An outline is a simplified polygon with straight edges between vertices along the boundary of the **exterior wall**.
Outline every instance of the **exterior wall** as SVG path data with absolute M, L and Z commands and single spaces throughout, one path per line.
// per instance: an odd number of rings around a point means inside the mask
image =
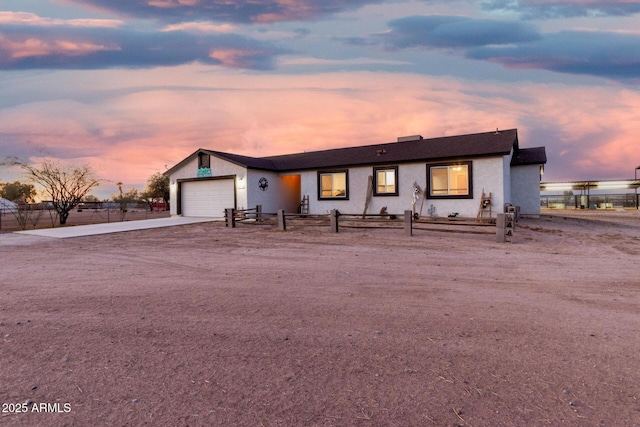
M 512 166 L 511 179 L 512 204 L 520 207 L 520 215 L 536 216 L 540 216 L 540 165 Z
M 422 216 L 428 216 L 430 207 L 435 207 L 434 216 L 446 216 L 456 211 L 460 217 L 476 217 L 483 189 L 487 195 L 492 192 L 492 216 L 502 212 L 505 201 L 504 188 L 504 161 L 511 161 L 501 156 L 475 159 L 472 164 L 473 194 L 473 199 L 433 199 L 425 198 L 424 203 L 421 197 L 417 202 L 415 208 L 418 213 L 422 210 Z M 356 214 L 363 214 L 367 191 L 368 177 L 373 174 L 373 166 L 349 168 L 349 200 L 318 200 L 318 176 L 316 170 L 299 172 L 301 176 L 301 195 L 309 195 L 310 214 L 327 214 L 333 209 L 338 209 L 341 213 Z M 405 210 L 413 210 L 412 199 L 413 183 L 417 182 L 422 191 L 426 189 L 427 171 L 427 162 L 422 162 L 403 164 L 390 164 L 386 166 L 399 166 L 398 175 L 398 196 L 373 196 L 367 212 L 371 214 L 378 214 L 385 205 L 388 213 L 401 215 Z
M 473 174 L 474 198 L 470 201 L 472 205 L 465 205 L 465 212 L 458 211 L 462 217 L 472 217 L 477 217 L 483 190 L 487 198 L 491 192 L 491 216 L 494 217 L 499 213 L 503 212 L 505 200 L 504 191 L 505 184 L 504 167 L 505 161 L 511 161 L 504 158 L 509 156 L 502 156 L 498 157 L 490 157 L 473 160 Z M 450 201 L 455 203 L 455 200 Z
M 262 205 L 263 212 L 274 213 L 279 209 L 283 209 L 287 212 L 296 212 L 301 199 L 300 190 L 300 178 L 296 175 L 281 175 L 275 172 L 249 169 L 247 175 L 247 199 L 248 205 L 238 205 L 239 210 L 245 207 L 249 209 L 255 208 L 258 205 Z M 267 180 L 268 185 L 263 191 L 260 185 L 260 181 L 263 177 Z
M 288 212 L 296 212 L 300 201 L 304 195 L 309 195 L 309 212 L 313 214 L 325 214 L 334 209 L 350 214 L 363 214 L 369 176 L 373 174 L 373 166 L 349 168 L 349 200 L 318 200 L 318 174 L 316 170 L 281 173 L 259 170 L 252 170 L 212 156 L 211 161 L 212 176 L 236 176 L 236 207 L 240 209 L 262 205 L 264 212 L 274 212 L 279 209 L 284 209 Z M 418 199 L 414 210 L 424 216 L 428 216 L 431 208 L 434 216 L 445 217 L 454 212 L 463 217 L 476 217 L 482 192 L 492 195 L 492 216 L 502 212 L 505 202 L 520 206 L 522 215 L 540 215 L 539 165 L 510 167 L 511 155 L 503 156 L 472 159 L 473 199 Z M 382 207 L 387 207 L 387 213 L 400 215 L 406 210 L 413 210 L 412 200 L 413 182 L 417 183 L 422 190 L 426 190 L 427 174 L 427 161 L 402 164 L 389 164 L 385 166 L 398 166 L 398 196 L 373 196 L 367 211 L 370 215 L 379 213 Z M 177 215 L 177 180 L 197 178 L 198 159 L 194 157 L 170 176 L 171 215 Z M 268 186 L 263 192 L 259 185 L 261 178 L 267 178 Z
M 512 203 L 511 180 L 511 163 L 512 155 L 503 157 L 503 175 L 504 181 L 503 190 L 503 201 L 502 208 L 499 213 L 502 213 L 504 210 L 504 204 L 508 203 Z
M 247 206 L 247 196 L 246 185 L 242 185 L 246 180 L 247 172 L 246 168 L 212 156 L 210 165 L 212 176 L 236 176 L 236 200 L 237 206 Z M 179 169 L 170 175 L 170 215 L 177 215 L 178 198 L 177 189 L 178 188 L 177 181 L 183 179 L 190 179 L 197 178 L 198 168 L 198 159 L 196 155 L 194 158 Z

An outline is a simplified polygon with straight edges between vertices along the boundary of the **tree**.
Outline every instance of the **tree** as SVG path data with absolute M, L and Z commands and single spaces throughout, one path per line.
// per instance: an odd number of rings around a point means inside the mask
M 53 208 L 59 217 L 60 226 L 66 224 L 67 219 L 71 210 L 75 207 L 90 190 L 100 185 L 100 180 L 96 178 L 92 170 L 89 165 L 77 166 L 71 166 L 65 167 L 53 161 L 43 161 L 39 167 L 26 164 L 21 165 L 30 180 L 44 188 L 45 197 L 50 198 Z
M 36 194 L 36 190 L 33 184 L 26 183 L 22 183 L 19 181 L 15 181 L 13 182 L 8 182 L 0 185 L 0 197 L 7 199 L 11 201 L 23 201 L 29 203 L 33 202 Z
M 133 188 L 123 193 L 122 187 L 123 183 L 119 182 L 116 185 L 118 186 L 119 192 L 118 194 L 114 194 L 111 196 L 113 201 L 119 204 L 120 208 L 121 221 L 124 221 L 124 217 L 125 217 L 128 210 L 128 206 L 129 204 L 138 202 L 139 198 L 137 189 Z
M 22 230 L 25 230 L 29 224 L 33 224 L 34 229 L 35 228 L 42 214 L 42 210 L 32 204 L 36 195 L 36 190 L 34 184 L 24 183 L 15 180 L 14 182 L 0 183 L 0 197 L 15 202 L 15 209 L 11 209 L 10 211 L 17 221 Z
M 151 210 L 153 206 L 153 202 L 157 199 L 162 199 L 167 207 L 169 203 L 170 195 L 169 177 L 157 172 L 148 178 L 146 189 L 140 194 L 140 198 L 148 203 Z

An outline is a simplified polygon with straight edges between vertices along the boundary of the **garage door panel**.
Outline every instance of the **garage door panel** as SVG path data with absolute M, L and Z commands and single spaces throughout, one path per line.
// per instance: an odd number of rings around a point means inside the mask
M 183 216 L 222 218 L 224 217 L 224 209 L 235 206 L 234 179 L 224 179 L 222 180 L 189 181 L 181 183 L 181 212 Z

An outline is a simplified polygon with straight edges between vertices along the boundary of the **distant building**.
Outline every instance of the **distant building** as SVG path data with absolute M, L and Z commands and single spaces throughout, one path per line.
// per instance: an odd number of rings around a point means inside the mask
M 621 180 L 596 180 L 578 181 L 546 182 L 540 183 L 541 199 L 542 208 L 557 209 L 621 209 L 628 208 L 637 209 L 640 205 L 638 190 L 640 186 L 640 178 Z

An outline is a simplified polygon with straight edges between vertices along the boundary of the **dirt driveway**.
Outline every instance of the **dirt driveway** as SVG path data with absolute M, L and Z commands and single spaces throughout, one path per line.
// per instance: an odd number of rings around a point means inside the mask
M 494 235 L 419 230 L 409 238 L 401 230 L 346 229 L 335 235 L 322 228 L 292 228 L 285 232 L 248 224 L 232 230 L 212 223 L 61 240 L 28 236 L 0 235 L 0 425 L 17 426 L 473 426 L 640 426 L 640 213 L 632 211 L 608 214 L 564 212 L 520 221 L 513 244 L 496 244 Z

